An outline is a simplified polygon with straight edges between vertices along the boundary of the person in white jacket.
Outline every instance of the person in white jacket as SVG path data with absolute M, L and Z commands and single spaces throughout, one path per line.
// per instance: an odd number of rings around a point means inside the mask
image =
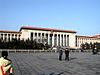
M 12 65 L 11 60 L 7 58 L 8 56 L 8 52 L 6 51 L 2 51 L 1 53 L 0 64 L 0 68 L 1 66 L 0 71 L 0 75 L 2 75 L 2 72 L 4 72 L 5 75 L 7 75 L 11 73 L 12 73 Z M 4 71 L 2 71 L 2 70 L 3 70 Z

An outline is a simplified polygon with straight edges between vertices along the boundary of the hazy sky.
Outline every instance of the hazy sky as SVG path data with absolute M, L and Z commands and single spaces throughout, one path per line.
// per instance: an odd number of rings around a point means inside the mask
M 100 34 L 100 0 L 0 0 L 0 30 L 12 30 L 19 31 L 20 27 L 23 26 L 41 27 L 46 28 L 51 28 L 69 30 L 75 30 L 77 33 L 77 35 L 93 35 Z

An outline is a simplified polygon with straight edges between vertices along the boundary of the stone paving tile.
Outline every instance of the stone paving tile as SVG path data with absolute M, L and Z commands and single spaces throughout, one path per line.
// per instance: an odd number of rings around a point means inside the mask
M 64 54 L 63 56 L 63 60 L 61 61 L 58 60 L 58 53 L 10 53 L 9 56 L 11 60 L 12 58 L 14 68 L 14 72 L 15 74 L 13 75 L 100 75 L 100 57 L 99 53 L 98 55 L 92 55 L 92 53 L 88 53 L 84 52 L 86 53 L 70 53 L 70 61 L 65 61 L 64 58 Z

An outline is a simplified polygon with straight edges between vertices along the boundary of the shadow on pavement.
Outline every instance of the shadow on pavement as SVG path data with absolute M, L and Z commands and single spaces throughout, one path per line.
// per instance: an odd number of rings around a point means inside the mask
M 75 58 L 70 58 L 70 60 L 74 60 L 78 58 L 73 57 Z

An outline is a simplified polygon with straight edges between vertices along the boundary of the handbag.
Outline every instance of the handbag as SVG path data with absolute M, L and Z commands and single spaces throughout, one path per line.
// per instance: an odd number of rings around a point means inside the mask
M 5 75 L 3 69 L 2 65 L 1 67 L 0 65 L 1 73 L 3 75 Z M 11 74 L 7 74 L 10 75 L 15 75 L 13 73 L 9 73 Z

